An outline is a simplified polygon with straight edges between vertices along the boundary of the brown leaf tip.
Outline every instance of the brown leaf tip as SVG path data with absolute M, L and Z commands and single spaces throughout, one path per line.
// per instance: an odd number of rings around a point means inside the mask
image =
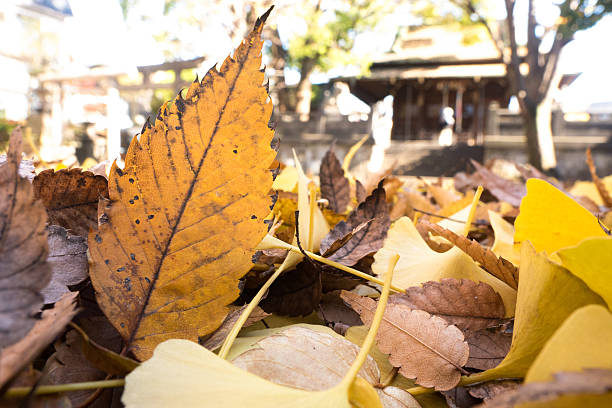
M 264 25 L 273 8 L 275 8 L 273 4 L 263 15 L 258 18 L 255 24 L 253 32 L 254 31 L 260 33 L 262 32 L 263 28 Z

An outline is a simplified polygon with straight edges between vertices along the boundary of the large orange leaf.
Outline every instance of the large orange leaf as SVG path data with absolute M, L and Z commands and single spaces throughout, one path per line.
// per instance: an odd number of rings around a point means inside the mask
M 154 124 L 146 126 L 141 136 L 132 140 L 127 153 L 123 171 L 113 163 L 109 179 L 109 199 L 99 218 L 99 231 L 90 233 L 89 240 L 93 264 L 91 276 L 100 306 L 127 342 L 131 350 L 138 359 L 148 359 L 156 345 L 170 338 L 196 339 L 212 332 L 220 326 L 229 311 L 228 306 L 239 296 L 238 280 L 249 270 L 254 249 L 268 231 L 264 222 L 273 201 L 269 195 L 273 180 L 270 166 L 276 154 L 270 145 L 274 132 L 267 126 L 272 111 L 261 67 L 262 30 L 267 12 L 231 57 L 227 58 L 218 70 L 214 66 L 200 82 L 194 82 L 183 97 L 179 96 L 161 108 Z

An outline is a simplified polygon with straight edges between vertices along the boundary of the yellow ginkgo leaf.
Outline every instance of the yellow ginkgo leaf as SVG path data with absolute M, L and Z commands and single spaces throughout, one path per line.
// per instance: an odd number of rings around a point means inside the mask
M 536 179 L 529 179 L 526 184 L 527 188 L 527 194 L 523 199 L 520 206 L 520 212 L 515 223 L 514 243 L 518 245 L 527 240 L 531 242 L 537 252 L 544 251 L 551 254 L 561 248 L 576 245 L 585 238 L 601 236 L 607 236 L 599 225 L 596 217 L 570 197 L 544 180 Z
M 489 284 L 503 299 L 507 317 L 512 316 L 514 311 L 516 299 L 516 291 L 506 284 L 483 270 L 473 261 L 471 257 L 455 246 L 445 253 L 433 252 L 422 238 L 411 220 L 407 217 L 402 217 L 395 222 L 389 230 L 383 247 L 375 254 L 375 261 L 371 268 L 378 275 L 383 277 L 390 259 L 395 253 L 400 254 L 400 258 L 394 273 L 393 284 L 398 287 L 403 288 L 420 285 L 428 281 L 439 281 L 445 278 L 468 279 Z
M 274 181 L 272 188 L 275 190 L 280 190 L 290 192 L 295 192 L 298 181 L 298 171 L 295 167 L 287 166 L 283 169 L 282 169 Z
M 593 292 L 581 281 L 564 268 L 549 260 L 545 253 L 538 253 L 527 241 L 522 247 L 519 285 L 514 328 L 511 349 L 504 359 L 497 367 L 472 376 L 468 377 L 469 383 L 484 381 L 501 378 L 522 378 L 527 372 L 529 368 L 548 340 L 570 314 L 581 307 L 591 304 L 604 304 L 603 300 Z
M 563 265 L 575 275 L 586 283 L 590 289 L 601 296 L 606 302 L 609 308 L 612 310 L 612 238 L 608 237 L 588 238 L 576 246 L 561 249 L 557 253 L 561 259 Z
M 127 408 L 136 407 L 160 408 L 209 406 L 214 407 L 236 408 L 240 407 L 261 408 L 273 407 L 312 408 L 319 407 L 324 408 L 351 408 L 347 390 L 342 384 L 326 391 L 312 392 L 295 389 L 275 384 L 241 369 L 222 359 L 198 344 L 185 340 L 174 339 L 159 344 L 152 357 L 127 376 L 122 401 Z M 370 396 L 365 385 L 360 382 L 359 389 L 366 397 Z
M 546 344 L 529 370 L 525 378 L 525 383 L 549 381 L 553 379 L 553 374 L 558 372 L 577 371 L 587 368 L 603 368 L 612 369 L 612 314 L 605 308 L 599 305 L 588 305 L 577 310 L 567 318 Z
M 489 218 L 494 234 L 495 240 L 491 249 L 497 256 L 502 257 L 511 262 L 518 267 L 520 258 L 520 253 L 514 244 L 514 227 L 510 223 L 506 221 L 497 213 L 492 211 L 488 211 Z

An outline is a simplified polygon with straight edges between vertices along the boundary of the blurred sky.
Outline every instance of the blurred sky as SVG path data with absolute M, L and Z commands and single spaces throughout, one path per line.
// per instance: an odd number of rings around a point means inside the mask
M 118 0 L 70 0 L 73 16 L 65 21 L 65 37 L 77 51 L 79 62 L 87 65 L 104 64 L 127 70 L 133 70 L 135 66 L 161 63 L 165 59 L 154 38 L 161 28 L 172 29 L 163 15 L 163 0 L 149 0 L 141 3 L 132 12 L 132 16 L 147 15 L 147 19 L 133 18 L 124 20 Z M 593 102 L 612 101 L 612 53 L 608 52 L 612 31 L 612 16 L 607 16 L 591 29 L 577 33 L 576 40 L 565 47 L 559 67 L 565 73 L 584 73 L 558 98 L 564 103 L 564 110 L 581 110 Z M 410 5 L 408 4 L 385 18 L 375 31 L 359 36 L 356 41 L 355 52 L 373 55 L 387 51 L 393 42 L 398 26 L 419 23 L 410 13 Z M 224 58 L 234 46 L 226 34 L 222 15 L 203 31 L 195 30 L 181 34 L 193 37 L 193 42 L 201 45 L 200 51 L 210 58 L 210 65 Z M 286 42 L 294 33 L 298 33 L 306 28 L 301 20 L 290 13 L 275 16 L 282 40 Z M 538 18 L 543 23 L 553 21 L 557 15 L 557 8 L 549 0 L 537 0 Z M 357 74 L 356 68 L 350 69 L 336 69 L 325 75 L 314 75 L 314 83 L 326 81 L 329 76 Z M 289 84 L 297 82 L 299 73 L 289 70 L 286 74 L 286 79 Z M 518 0 L 516 15 L 525 15 L 525 0 Z M 516 30 L 520 33 L 524 20 L 518 20 Z M 177 58 L 192 58 L 197 55 L 178 55 Z M 284 7 L 292 7 L 290 2 Z

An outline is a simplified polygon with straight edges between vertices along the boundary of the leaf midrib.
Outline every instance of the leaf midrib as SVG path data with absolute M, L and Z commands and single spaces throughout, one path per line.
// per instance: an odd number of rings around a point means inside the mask
M 244 61 L 248 60 L 252 48 L 249 46 L 246 56 L 243 61 L 235 60 L 238 65 L 238 71 L 229 88 L 228 95 L 220 111 L 219 117 L 216 122 L 208 144 L 204 151 L 193 177 L 186 195 L 182 203 L 171 231 L 164 247 L 160 260 L 152 278 L 151 283 L 147 292 L 145 300 L 140 311 L 134 328 L 127 343 L 128 347 L 131 345 L 138 331 L 152 294 L 154 291 L 161 271 L 177 229 L 181 222 L 182 217 L 187 205 L 190 200 L 201 170 L 210 148 L 219 129 L 219 124 L 225 113 L 225 109 L 230 100 L 236 84 L 242 72 L 244 65 Z M 182 98 L 180 92 L 178 98 Z

